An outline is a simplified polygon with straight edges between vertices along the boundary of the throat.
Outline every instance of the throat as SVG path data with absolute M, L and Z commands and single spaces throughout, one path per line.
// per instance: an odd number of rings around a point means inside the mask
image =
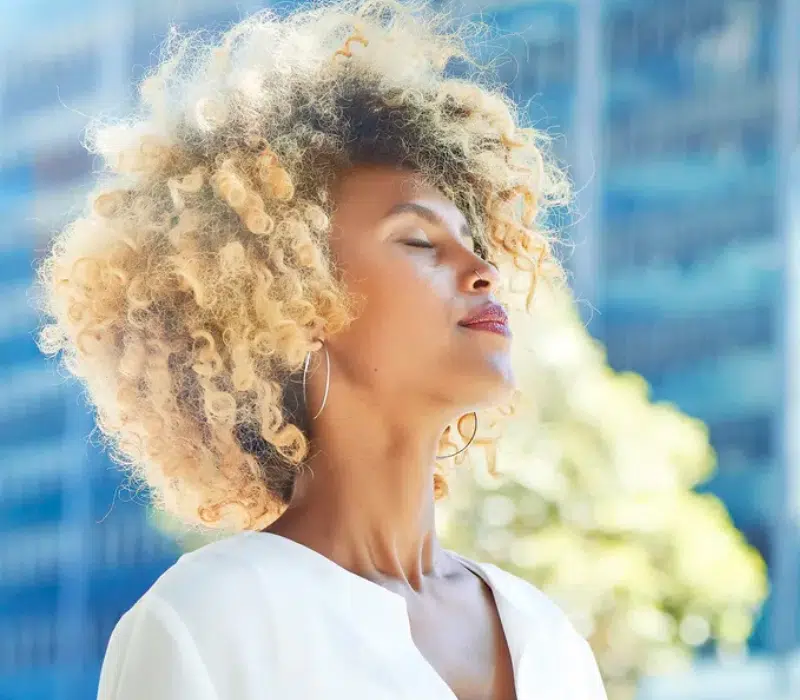
M 267 530 L 299 542 L 331 559 L 341 566 L 359 575 L 382 584 L 394 582 L 421 592 L 424 578 L 436 573 L 442 551 L 436 534 L 432 470 L 414 475 L 411 469 L 397 469 L 401 475 L 377 475 L 375 466 L 370 464 L 372 474 L 360 473 L 363 465 L 343 465 L 318 459 L 299 475 L 291 503 L 287 509 Z M 391 471 L 396 465 L 384 465 L 378 472 Z
M 289 509 L 265 530 L 299 543 L 315 551 L 351 572 L 401 595 L 421 595 L 426 586 L 426 580 L 441 575 L 446 564 L 433 522 L 414 528 L 408 527 L 399 533 L 389 529 L 385 523 L 372 529 L 368 527 L 361 512 L 341 513 L 315 502 L 304 502 Z

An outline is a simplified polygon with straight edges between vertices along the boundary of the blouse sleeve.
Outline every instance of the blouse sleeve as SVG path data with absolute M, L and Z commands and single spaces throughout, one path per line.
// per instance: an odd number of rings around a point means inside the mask
M 206 667 L 189 632 L 177 613 L 165 602 L 153 596 L 148 596 L 122 617 L 112 633 L 103 663 L 100 678 L 98 700 L 218 700 Z
M 582 679 L 583 690 L 583 694 L 580 696 L 582 700 L 607 700 L 607 696 L 595 657 L 591 647 L 587 641 L 580 636 L 579 643 L 582 654 L 580 668 L 580 675 Z

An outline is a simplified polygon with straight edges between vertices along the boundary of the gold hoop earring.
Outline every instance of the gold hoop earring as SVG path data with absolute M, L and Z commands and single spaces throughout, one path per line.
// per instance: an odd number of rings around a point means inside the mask
M 453 453 L 449 455 L 439 456 L 434 457 L 437 459 L 447 459 L 452 458 L 460 454 L 466 450 L 470 446 L 474 440 L 476 436 L 478 428 L 478 422 L 477 415 L 475 411 L 471 412 L 474 417 L 474 429 L 472 434 L 469 440 L 464 447 Z
M 329 392 L 330 380 L 330 357 L 326 346 L 323 342 L 322 347 L 325 351 L 326 361 L 326 378 L 325 389 L 321 406 L 317 412 L 311 420 L 316 420 L 324 408 L 326 404 Z M 302 380 L 303 388 L 303 396 L 306 409 L 308 408 L 307 385 L 307 377 L 312 351 L 309 351 L 306 356 L 304 364 Z

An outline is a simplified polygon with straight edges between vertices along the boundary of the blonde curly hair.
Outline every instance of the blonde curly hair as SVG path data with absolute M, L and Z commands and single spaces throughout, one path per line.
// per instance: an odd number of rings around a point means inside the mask
M 562 271 L 552 252 L 553 235 L 542 224 L 548 208 L 568 202 L 568 181 L 547 156 L 547 136 L 519 125 L 514 105 L 466 52 L 466 32 L 480 25 L 460 23 L 455 31 L 446 15 L 394 0 L 344 0 L 279 16 L 268 10 L 245 19 L 219 36 L 170 33 L 160 65 L 140 84 L 141 106 L 132 120 L 92 125 L 86 147 L 103 158 L 105 168 L 86 213 L 57 234 L 37 273 L 46 320 L 38 339 L 44 354 L 62 354 L 66 368 L 83 381 L 114 460 L 148 485 L 155 503 L 186 523 L 237 529 L 262 529 L 283 512 L 309 448 L 302 408 L 288 400 L 287 385 L 319 338 L 342 330 L 353 317 L 354 306 L 338 276 L 326 244 L 331 215 L 330 185 L 338 172 L 356 164 L 393 164 L 418 171 L 461 209 L 486 253 L 528 279 L 528 302 L 537 278 L 558 278 Z M 473 67 L 470 79 L 451 77 L 446 68 L 456 58 Z M 438 497 L 445 489 L 438 471 L 434 486 Z

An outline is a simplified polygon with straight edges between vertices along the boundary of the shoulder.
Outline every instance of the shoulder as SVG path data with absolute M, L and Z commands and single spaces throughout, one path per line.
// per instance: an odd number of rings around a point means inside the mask
M 319 584 L 303 567 L 266 539 L 245 533 L 209 544 L 185 555 L 170 567 L 118 622 L 109 641 L 102 668 L 100 700 L 125 700 L 144 697 L 165 698 L 165 689 L 179 687 L 201 700 L 219 696 L 209 689 L 225 689 L 222 697 L 258 697 L 252 692 L 265 675 L 277 679 L 287 659 L 302 659 L 303 640 L 299 632 L 304 615 L 316 614 L 309 602 L 317 599 L 309 593 Z M 150 679 L 146 687 L 153 687 L 153 694 L 140 692 L 143 674 Z M 231 658 L 243 666 L 237 674 L 231 674 Z
M 176 609 L 191 612 L 193 608 L 206 606 L 212 599 L 239 598 L 257 585 L 258 574 L 252 557 L 248 557 L 248 533 L 243 533 L 207 544 L 183 555 L 161 575 L 143 597 L 143 602 L 150 598 L 158 598 Z
M 541 663 L 539 678 L 544 678 L 554 668 L 571 668 L 572 672 L 567 679 L 560 679 L 570 684 L 569 696 L 582 700 L 606 700 L 606 694 L 594 654 L 588 642 L 577 629 L 564 610 L 541 590 L 526 580 L 492 564 L 480 564 L 491 580 L 495 589 L 506 602 L 513 606 L 517 623 L 527 628 L 523 635 L 533 651 L 529 658 L 535 663 Z
M 333 573 L 329 562 L 323 566 L 321 556 L 294 542 L 282 537 L 248 530 L 205 545 L 180 557 L 177 562 L 164 572 L 142 598 L 157 597 L 174 607 L 177 611 L 190 613 L 228 602 L 239 605 L 250 602 L 284 605 L 288 599 L 298 600 L 305 594 L 313 593 L 315 598 L 328 601 L 336 599 L 335 581 L 330 580 Z
M 513 605 L 522 611 L 535 617 L 541 626 L 547 627 L 554 631 L 578 634 L 568 616 L 562 608 L 542 591 L 527 580 L 493 564 L 481 563 L 481 568 L 489 575 L 496 590 Z
M 275 635 L 261 635 L 259 630 L 270 629 L 287 640 L 294 626 L 292 620 L 302 614 L 309 601 L 318 598 L 312 594 L 318 587 L 318 582 L 292 555 L 292 550 L 283 551 L 266 538 L 258 538 L 256 533 L 242 533 L 206 545 L 184 555 L 160 577 L 126 614 L 119 623 L 149 629 L 152 625 L 163 626 L 167 620 L 171 629 L 181 627 L 186 639 L 191 639 L 200 652 L 216 649 L 222 640 L 234 644 L 247 639 L 249 634 L 274 639 Z
M 299 645 L 294 638 L 290 607 L 285 604 L 290 595 L 287 574 L 292 562 L 271 562 L 274 573 L 266 576 L 260 561 L 270 559 L 269 552 L 254 552 L 253 541 L 246 535 L 237 535 L 208 545 L 184 555 L 170 567 L 119 621 L 110 638 L 101 673 L 100 700 L 124 700 L 147 697 L 157 700 L 175 697 L 166 692 L 171 688 L 181 688 L 181 697 L 218 698 L 218 689 L 225 689 L 224 697 L 256 697 L 248 692 L 239 692 L 246 684 L 259 682 L 252 674 L 275 672 L 270 662 L 281 657 L 279 645 Z M 234 677 L 230 674 L 232 658 L 241 661 L 251 658 L 250 677 L 243 673 Z

